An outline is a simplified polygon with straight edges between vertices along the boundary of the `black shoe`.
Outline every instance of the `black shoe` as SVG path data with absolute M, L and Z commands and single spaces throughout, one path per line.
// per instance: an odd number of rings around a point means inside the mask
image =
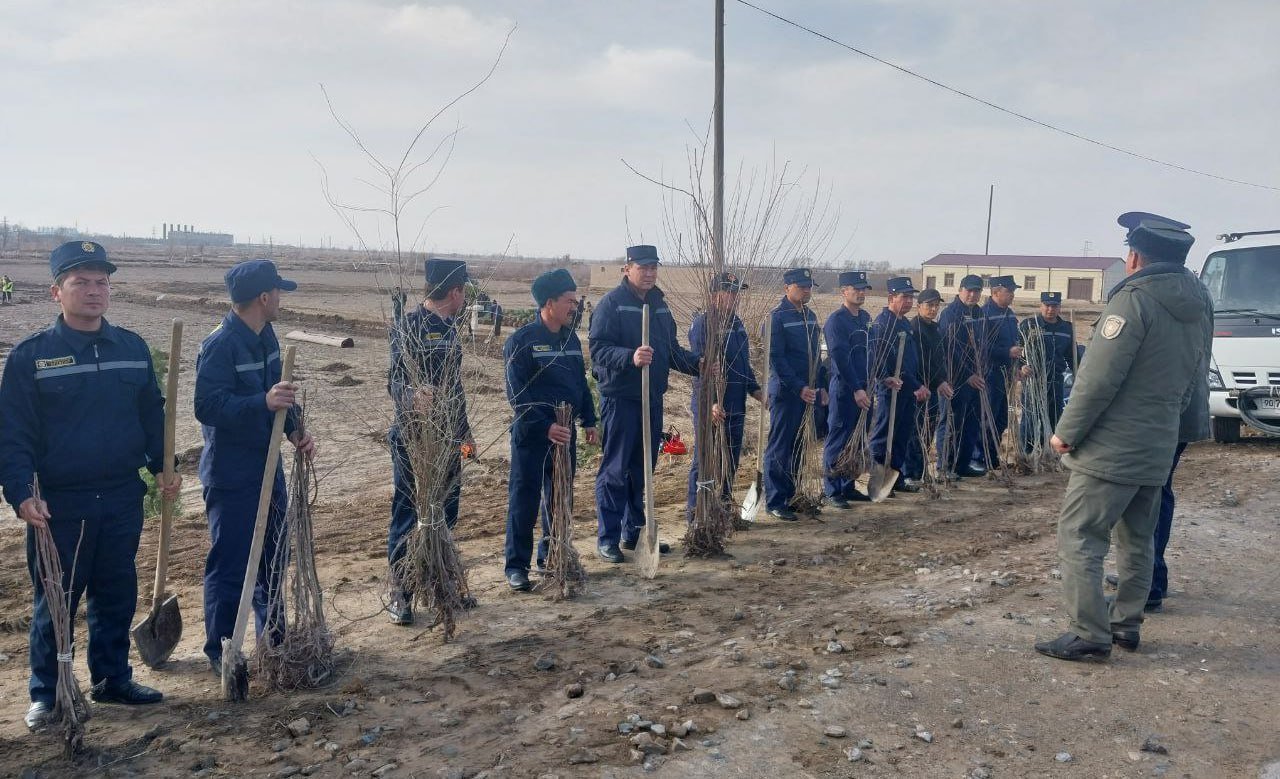
M 473 595 L 465 595 L 461 600 L 461 608 L 465 610 L 470 610 L 476 608 L 479 604 L 478 600 Z
M 1105 584 L 1113 588 L 1118 587 L 1119 578 L 1117 573 L 1109 573 L 1104 576 Z
M 598 555 L 604 560 L 615 564 L 624 562 L 625 558 L 620 549 L 618 544 L 600 544 L 597 549 Z
M 404 626 L 414 625 L 414 615 L 412 605 L 412 599 L 406 594 L 402 592 L 392 593 L 391 601 L 387 609 L 390 614 L 390 620 L 392 624 Z
M 863 493 L 856 489 L 850 489 L 847 493 L 843 495 L 843 499 L 851 503 L 858 502 L 871 502 L 871 498 L 867 494 Z
M 789 522 L 798 520 L 798 515 L 793 511 L 787 508 L 781 509 L 769 509 L 768 513 L 777 519 Z
M 53 705 L 50 703 L 42 701 L 34 701 L 30 706 L 25 714 L 24 721 L 29 730 L 33 732 L 42 729 L 47 726 L 49 720 L 52 715 Z
M 222 674 L 222 660 L 221 656 L 216 658 L 209 658 L 210 669 L 213 675 L 218 678 L 221 678 Z
M 630 541 L 623 540 L 620 545 L 621 549 L 629 551 L 634 551 L 637 547 L 638 543 L 638 539 Z M 668 543 L 664 542 L 659 542 L 659 554 L 668 554 L 670 551 L 670 547 Z
M 523 570 L 518 569 L 506 572 L 506 579 L 509 586 L 513 591 L 528 591 L 531 586 L 527 573 Z
M 831 496 L 826 498 L 827 504 L 836 509 L 843 510 L 851 508 L 852 504 L 841 496 Z
M 1035 643 L 1034 647 L 1037 652 L 1054 658 L 1071 661 L 1092 660 L 1104 660 L 1109 657 L 1111 650 L 1111 645 L 1089 641 L 1068 632 L 1051 641 Z
M 1128 651 L 1133 652 L 1137 650 L 1140 642 L 1140 633 L 1136 630 L 1113 630 L 1112 635 L 1112 643 Z
M 921 487 L 919 480 L 899 476 L 894 486 L 893 490 L 909 493 L 916 493 L 920 491 Z
M 1144 606 L 1144 613 L 1161 613 L 1163 610 L 1163 600 L 1148 600 Z
M 110 686 L 105 679 L 92 687 L 90 697 L 94 702 L 103 703 L 111 703 L 127 705 L 140 705 L 160 703 L 163 699 L 163 694 L 152 688 L 141 685 L 132 680 Z
M 976 463 L 971 463 L 956 469 L 956 474 L 961 477 L 967 477 L 974 478 L 986 475 L 986 468 Z

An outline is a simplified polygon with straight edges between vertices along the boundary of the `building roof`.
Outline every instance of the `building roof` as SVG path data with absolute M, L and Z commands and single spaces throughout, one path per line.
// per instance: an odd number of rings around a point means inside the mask
M 989 266 L 1016 268 L 1053 268 L 1083 270 L 1107 270 L 1124 260 L 1118 257 L 1084 256 L 1039 256 L 1005 255 L 949 254 L 939 254 L 923 263 L 924 266 Z

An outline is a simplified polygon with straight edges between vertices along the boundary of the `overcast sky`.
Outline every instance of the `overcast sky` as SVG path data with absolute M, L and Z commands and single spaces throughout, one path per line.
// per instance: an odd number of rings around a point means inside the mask
M 618 256 L 628 240 L 661 238 L 661 193 L 622 166 L 622 159 L 655 176 L 684 183 L 685 156 L 707 124 L 712 104 L 712 1 L 708 0 L 494 0 L 448 4 L 331 0 L 262 1 L 0 0 L 0 213 L 30 226 L 62 224 L 149 236 L 165 221 L 234 233 L 238 240 L 350 244 L 356 239 L 325 202 L 317 160 L 324 164 L 335 196 L 360 205 L 382 205 L 382 197 L 357 179 L 378 180 L 326 109 L 319 83 L 377 156 L 396 161 L 421 122 L 485 74 L 510 27 L 518 27 L 492 80 L 445 115 L 423 141 L 420 157 L 460 124 L 452 157 L 433 189 L 404 218 L 411 235 L 431 211 L 417 249 L 604 258 Z M 1153 165 L 1046 131 L 902 75 L 729 0 L 727 11 L 727 156 L 730 170 L 786 160 L 829 187 L 841 217 L 835 260 L 868 260 L 913 266 L 939 252 L 983 252 L 988 185 L 996 185 L 991 253 L 1053 254 L 1122 253 L 1116 214 L 1136 208 L 1189 221 L 1203 247 L 1221 230 L 1280 228 L 1280 192 L 1229 184 Z M 986 99 L 1110 143 L 1190 167 L 1280 188 L 1279 4 L 1271 0 L 1144 1 L 756 0 L 757 4 Z M 367 241 L 385 244 L 390 230 L 363 220 Z

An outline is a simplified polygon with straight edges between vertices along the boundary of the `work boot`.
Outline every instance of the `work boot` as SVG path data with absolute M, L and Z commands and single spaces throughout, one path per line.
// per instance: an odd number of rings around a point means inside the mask
M 634 551 L 638 544 L 638 539 L 629 541 L 625 540 L 620 543 L 621 550 Z M 664 542 L 659 542 L 659 554 L 668 554 L 670 551 L 670 547 L 668 543 Z
M 528 575 L 524 570 L 517 569 L 506 572 L 506 576 L 507 582 L 511 590 L 521 592 L 528 591 L 531 587 Z
M 52 715 L 53 704 L 43 701 L 32 702 L 25 715 L 24 721 L 29 730 L 33 732 L 44 728 L 48 723 Z
M 847 500 L 839 496 L 831 496 L 826 499 L 827 503 L 835 509 L 844 510 L 851 508 L 852 504 Z
M 985 475 L 987 471 L 985 466 L 975 461 L 971 461 L 967 465 L 956 468 L 956 473 L 961 477 L 980 477 Z
M 1128 651 L 1133 652 L 1137 650 L 1140 642 L 1140 633 L 1136 630 L 1112 630 L 1112 643 Z
M 847 493 L 842 496 L 844 500 L 851 503 L 860 502 L 871 502 L 871 498 L 866 494 L 854 488 L 850 488 Z
M 412 599 L 404 592 L 394 592 L 387 610 L 391 615 L 390 620 L 392 624 L 404 626 L 408 626 L 414 624 L 414 615 L 412 605 Z
M 768 513 L 777 519 L 784 521 L 790 522 L 798 520 L 798 515 L 793 511 L 787 508 L 780 509 L 769 509 Z
M 899 491 L 909 493 L 918 493 L 921 489 L 921 484 L 920 480 L 900 476 L 893 487 L 894 491 Z
M 600 544 L 597 549 L 598 555 L 604 560 L 611 563 L 621 563 L 625 561 L 625 557 L 617 544 Z
M 91 687 L 90 697 L 94 702 L 130 705 L 141 705 L 158 703 L 163 700 L 163 694 L 152 688 L 139 684 L 132 680 L 121 683 L 109 684 L 106 679 Z
M 1035 643 L 1034 647 L 1037 652 L 1054 658 L 1071 661 L 1094 660 L 1104 660 L 1109 657 L 1111 650 L 1111 645 L 1089 641 L 1069 632 L 1051 641 Z

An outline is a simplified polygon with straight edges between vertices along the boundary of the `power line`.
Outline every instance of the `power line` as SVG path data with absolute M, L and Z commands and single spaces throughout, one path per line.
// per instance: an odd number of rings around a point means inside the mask
M 1173 163 L 1104 142 L 1035 118 L 997 104 L 960 89 L 951 86 L 843 42 L 826 34 L 756 5 L 746 0 L 735 1 L 758 12 L 852 52 L 894 69 L 904 74 L 995 110 L 1049 130 L 1084 142 L 1138 159 L 1185 172 L 1217 180 L 1271 191 L 1280 192 L 1280 187 L 1231 178 Z

